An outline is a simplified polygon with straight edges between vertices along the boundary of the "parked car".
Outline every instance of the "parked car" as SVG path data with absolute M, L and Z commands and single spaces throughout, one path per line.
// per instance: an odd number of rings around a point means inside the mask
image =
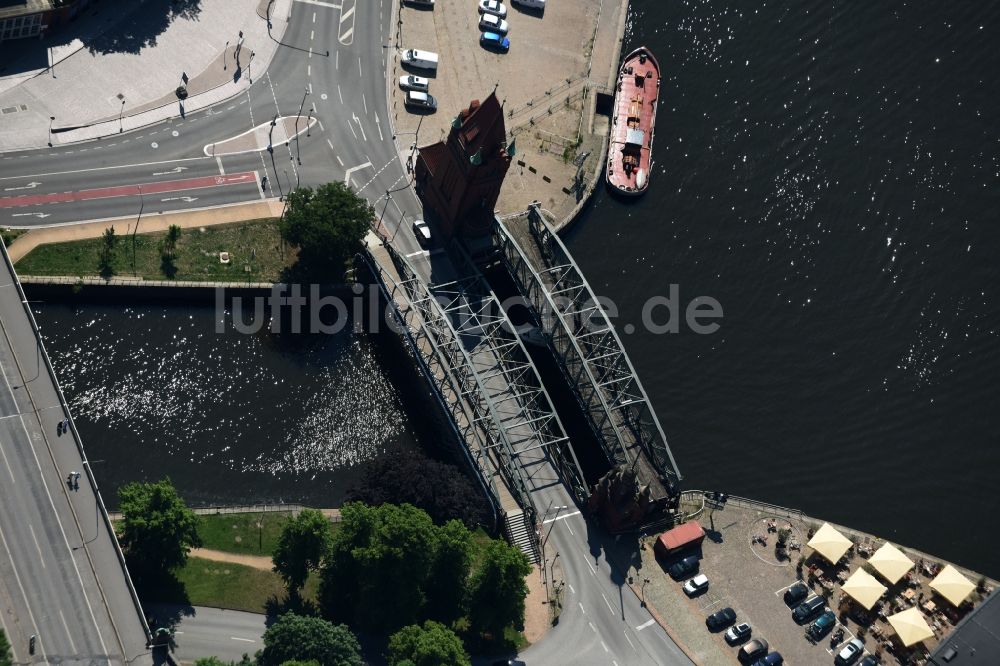
M 434 0 L 404 0 L 411 5 L 421 7 L 428 7 L 433 9 L 434 5 Z
M 733 624 L 736 619 L 736 612 L 731 608 L 727 607 L 712 614 L 706 618 L 706 625 L 710 631 L 719 631 Z
M 428 78 L 412 75 L 404 75 L 399 77 L 399 85 L 404 90 L 411 90 L 423 92 L 428 92 L 430 82 Z
M 767 654 L 769 647 L 766 640 L 759 638 L 755 638 L 744 645 L 738 652 L 738 657 L 741 663 L 748 664 L 759 659 Z
M 479 24 L 479 29 L 497 33 L 501 35 L 507 35 L 509 26 L 507 21 L 492 14 L 487 13 L 482 15 Z
M 792 617 L 795 622 L 802 624 L 816 615 L 825 607 L 825 598 L 815 595 L 796 606 L 792 613 Z
M 847 666 L 856 662 L 864 650 L 864 644 L 861 639 L 855 638 L 845 645 L 835 658 L 834 663 L 840 666 Z
M 700 559 L 696 556 L 688 556 L 676 562 L 668 567 L 668 574 L 675 580 L 681 580 L 689 576 L 698 570 Z
M 437 102 L 435 98 L 428 93 L 415 91 L 407 91 L 404 102 L 406 106 L 431 110 L 436 110 L 437 106 Z
M 826 611 L 810 625 L 806 632 L 815 640 L 820 640 L 831 631 L 836 624 L 836 617 L 833 611 Z
M 511 0 L 512 4 L 518 5 L 526 8 L 533 9 L 537 9 L 544 10 L 545 6 L 545 0 Z
M 502 19 L 507 17 L 507 7 L 498 0 L 479 0 L 478 10 L 480 14 L 487 13 L 495 15 Z
M 430 70 L 436 70 L 439 62 L 439 57 L 437 53 L 415 49 L 407 49 L 403 54 L 401 60 L 403 64 L 418 68 Z
M 749 638 L 752 632 L 751 626 L 747 623 L 740 623 L 728 629 L 725 634 L 725 640 L 731 645 L 735 645 L 743 642 Z
M 507 37 L 491 32 L 485 32 L 481 34 L 480 43 L 483 47 L 493 50 L 495 50 L 506 53 L 509 50 L 510 42 Z
M 781 666 L 783 663 L 783 656 L 778 652 L 772 652 L 754 662 L 753 666 Z
M 809 596 L 809 588 L 804 582 L 797 582 L 788 588 L 784 594 L 784 601 L 788 606 L 793 607 L 799 604 Z
M 859 666 L 879 666 L 879 659 L 873 655 L 870 654 L 865 656 L 860 663 Z
M 709 578 L 704 574 L 699 574 L 685 583 L 683 587 L 684 592 L 690 597 L 697 595 L 707 590 L 709 585 Z
M 412 227 L 414 235 L 421 246 L 428 246 L 432 240 L 431 232 L 426 222 L 422 219 L 414 220 Z

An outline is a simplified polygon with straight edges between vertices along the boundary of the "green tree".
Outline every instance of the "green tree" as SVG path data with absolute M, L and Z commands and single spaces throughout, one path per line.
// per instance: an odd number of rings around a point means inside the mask
M 525 579 L 532 569 L 527 558 L 521 551 L 505 542 L 497 540 L 491 543 L 486 551 L 483 563 L 473 576 L 470 584 L 469 617 L 472 626 L 478 631 L 491 634 L 494 639 L 502 637 L 504 628 L 511 625 L 519 628 L 523 626 L 527 591 Z
M 254 666 L 254 663 L 245 653 L 243 657 L 239 662 L 227 662 L 222 660 L 217 657 L 208 657 L 195 660 L 194 666 Z
M 437 542 L 434 556 L 425 586 L 427 598 L 427 616 L 449 624 L 463 615 L 466 587 L 469 575 L 473 552 L 472 533 L 459 521 L 453 520 L 438 528 Z
M 106 229 L 102 237 L 102 242 L 100 254 L 100 262 L 99 267 L 101 275 L 107 278 L 114 274 L 113 265 L 115 249 L 117 244 L 117 238 L 114 227 L 112 226 Z
M 348 492 L 348 501 L 360 501 L 372 506 L 388 503 L 399 504 L 408 503 L 425 510 L 436 524 L 442 524 L 448 520 L 457 518 L 471 529 L 481 525 L 492 529 L 491 511 L 484 492 L 454 465 L 437 461 L 418 451 L 414 450 L 398 454 L 382 456 L 369 466 L 360 479 Z
M 305 661 L 297 660 L 288 660 L 290 661 L 283 662 L 280 666 L 322 666 L 318 661 L 314 660 Z
M 305 661 L 315 660 L 324 666 L 363 666 L 359 644 L 356 638 L 345 625 L 334 625 L 320 618 L 297 615 L 293 613 L 286 613 L 265 631 L 263 638 L 265 648 L 256 656 L 259 666 L 280 666 L 286 662 L 298 660 Z
M 11 646 L 5 634 L 4 630 L 0 627 L 0 666 L 12 666 L 13 662 L 11 652 Z
M 172 278 L 176 275 L 177 271 L 175 262 L 177 251 L 177 244 L 182 234 L 181 228 L 177 225 L 170 225 L 164 238 L 161 244 L 161 270 L 167 277 Z
M 301 278 L 341 281 L 346 266 L 346 262 L 358 249 L 374 218 L 374 211 L 364 198 L 357 195 L 345 184 L 337 182 L 323 185 L 315 189 L 308 187 L 299 188 L 290 192 L 286 198 L 287 208 L 279 226 L 283 238 L 300 249 L 295 270 Z
M 122 515 L 120 530 L 120 541 L 130 567 L 140 576 L 156 577 L 179 568 L 186 563 L 190 548 L 203 545 L 197 530 L 198 518 L 186 505 L 168 478 L 155 483 L 129 483 L 118 490 L 119 504 Z
M 428 620 L 422 626 L 414 625 L 406 626 L 391 636 L 389 640 L 389 666 L 471 666 L 471 661 L 464 648 L 462 641 L 451 629 L 440 623 Z
M 331 547 L 332 533 L 330 522 L 320 511 L 313 509 L 305 509 L 297 516 L 287 522 L 283 529 L 273 555 L 274 571 L 280 574 L 290 593 L 296 593 L 305 583 L 310 571 L 318 569 Z

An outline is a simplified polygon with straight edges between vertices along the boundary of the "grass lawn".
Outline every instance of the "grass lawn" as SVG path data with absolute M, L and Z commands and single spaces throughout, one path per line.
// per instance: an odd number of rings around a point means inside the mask
M 284 598 L 285 588 L 280 577 L 275 573 L 241 565 L 214 561 L 191 557 L 185 567 L 177 572 L 177 579 L 182 586 L 187 599 L 163 599 L 159 601 L 186 603 L 197 605 L 232 609 L 260 613 L 264 612 L 268 601 L 271 597 Z
M 26 232 L 23 230 L 17 230 L 2 228 L 4 229 L 0 229 L 0 238 L 5 246 L 9 246 L 15 239 Z
M 202 539 L 204 548 L 234 553 L 270 556 L 273 552 L 284 526 L 291 517 L 292 513 L 250 513 L 207 515 L 200 516 L 199 533 Z
M 135 273 L 147 280 L 172 279 L 190 281 L 270 282 L 279 281 L 282 270 L 295 262 L 295 251 L 282 242 L 275 219 L 261 219 L 244 222 L 184 230 L 177 243 L 176 256 L 172 266 L 163 265 L 160 249 L 167 232 L 135 236 Z M 100 256 L 104 241 L 99 238 L 39 246 L 16 263 L 18 273 L 35 276 L 59 275 L 78 276 L 94 276 L 100 274 Z M 132 238 L 119 235 L 111 264 L 115 275 L 132 276 L 133 247 Z M 230 253 L 230 264 L 220 264 L 219 255 L 223 251 Z

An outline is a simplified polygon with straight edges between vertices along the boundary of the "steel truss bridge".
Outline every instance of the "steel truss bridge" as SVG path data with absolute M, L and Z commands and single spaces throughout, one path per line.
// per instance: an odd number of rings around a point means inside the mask
M 437 399 L 451 419 L 454 432 L 503 522 L 507 536 L 537 563 L 538 559 L 537 515 L 529 493 L 528 477 L 541 462 L 550 462 L 580 502 L 587 498 L 588 490 L 575 453 L 534 366 L 515 330 L 486 282 L 461 248 L 452 247 L 453 259 L 458 259 L 461 277 L 441 284 L 428 284 L 390 244 L 369 242 L 369 255 L 363 258 L 379 285 L 397 328 L 414 353 L 420 370 L 434 390 Z
M 536 205 L 526 213 L 499 219 L 494 224 L 494 244 L 499 252 L 499 260 L 510 273 L 576 398 L 589 426 L 611 465 L 633 469 L 642 486 L 648 486 L 651 500 L 663 502 L 678 498 L 681 477 L 656 414 L 614 327 L 571 255 L 543 218 Z

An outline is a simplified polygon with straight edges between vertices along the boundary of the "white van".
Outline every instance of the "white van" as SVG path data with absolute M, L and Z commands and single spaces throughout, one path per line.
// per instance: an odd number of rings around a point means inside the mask
M 403 52 L 402 63 L 418 68 L 432 70 L 436 70 L 438 65 L 439 57 L 436 53 L 414 49 L 409 49 Z
M 510 0 L 512 4 L 531 9 L 545 10 L 545 0 Z

